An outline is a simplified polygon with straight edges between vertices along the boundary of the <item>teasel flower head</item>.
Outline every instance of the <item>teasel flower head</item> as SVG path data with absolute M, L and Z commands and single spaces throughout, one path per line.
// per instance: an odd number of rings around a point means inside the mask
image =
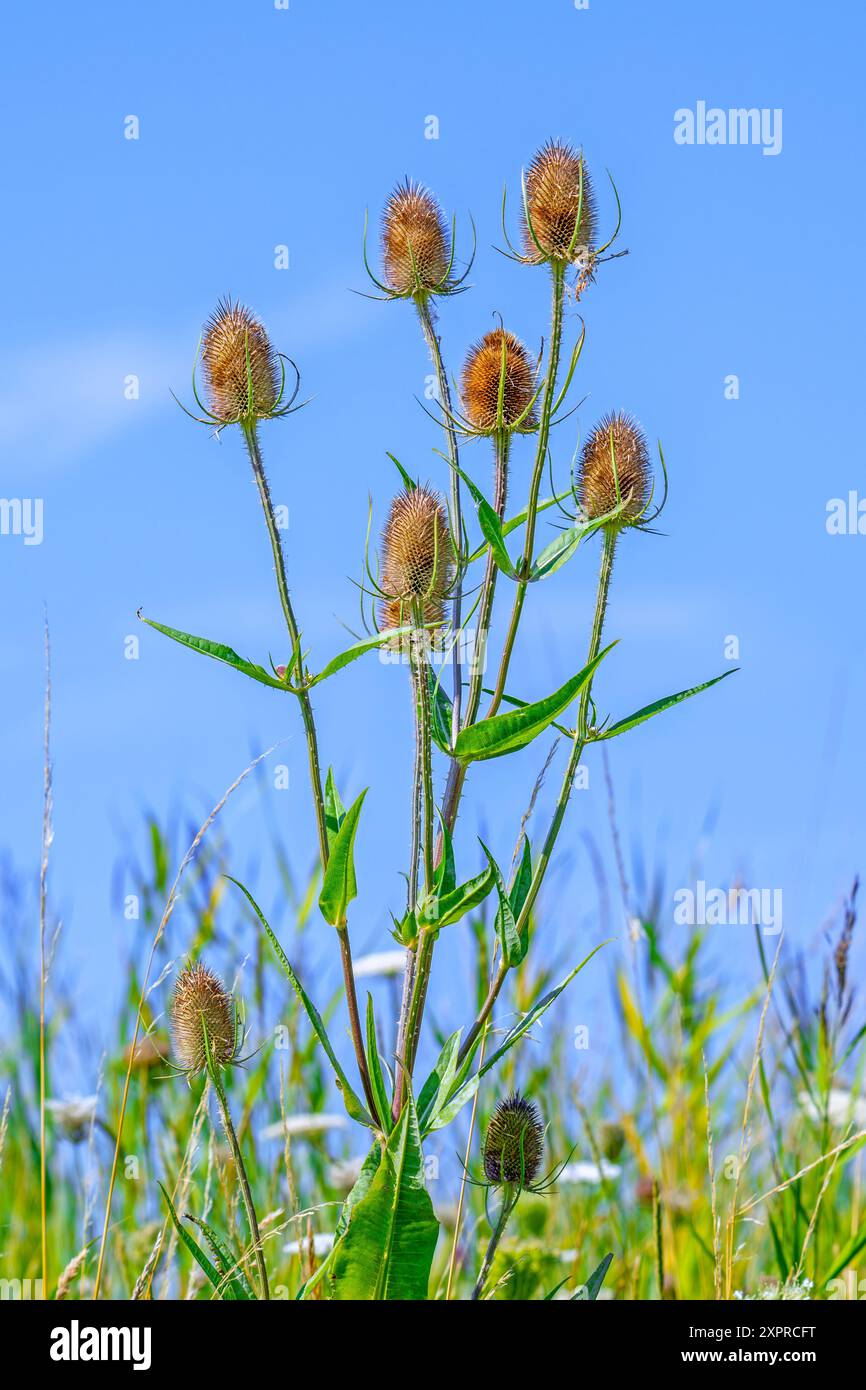
M 549 141 L 535 155 L 525 176 L 524 241 L 526 257 L 532 263 L 547 261 L 585 265 L 591 256 L 596 230 L 595 203 L 592 186 L 583 155 L 563 141 Z
M 414 613 L 420 611 L 425 625 L 440 624 L 444 621 L 444 602 L 450 591 L 453 575 L 451 535 L 441 499 L 433 490 L 418 484 L 398 494 L 392 502 L 383 533 L 380 587 L 382 597 L 381 620 L 383 627 L 404 626 L 413 621 Z
M 440 205 L 432 193 L 419 183 L 406 179 L 394 189 L 386 205 L 382 219 L 382 253 L 385 288 L 392 297 L 408 297 L 447 293 L 451 287 L 449 280 L 453 255 L 452 238 L 449 234 Z
M 497 1105 L 489 1124 L 483 1146 L 483 1166 L 486 1179 L 493 1186 L 516 1186 L 521 1189 L 531 1189 L 539 1176 L 544 1152 L 544 1130 L 538 1109 L 535 1104 L 515 1093 Z
M 500 327 L 488 333 L 469 350 L 463 370 L 461 388 L 463 411 L 472 430 L 477 433 L 501 433 L 514 430 L 528 431 L 536 427 L 532 409 L 536 393 L 534 368 L 525 345 L 513 334 Z
M 175 1050 L 183 1070 L 193 1075 L 206 1070 L 209 1050 L 212 1062 L 216 1068 L 228 1065 L 236 1059 L 238 1048 L 237 1020 L 233 1000 L 215 973 L 202 963 L 196 961 L 184 967 L 177 979 L 171 1007 L 171 1019 Z
M 276 409 L 281 388 L 281 363 L 263 325 L 248 308 L 229 298 L 220 302 L 205 327 L 202 342 L 202 360 L 210 414 L 223 424 L 266 418 Z
M 575 481 L 575 495 L 586 518 L 594 521 L 614 512 L 610 525 L 621 527 L 640 524 L 645 518 L 652 494 L 652 474 L 645 437 L 638 423 L 623 411 L 606 415 L 589 435 L 581 453 Z

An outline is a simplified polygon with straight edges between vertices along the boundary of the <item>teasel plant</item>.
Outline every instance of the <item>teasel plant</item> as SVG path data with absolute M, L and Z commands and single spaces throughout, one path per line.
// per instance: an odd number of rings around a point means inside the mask
M 231 996 L 215 973 L 199 960 L 184 966 L 176 980 L 171 1009 L 171 1024 L 178 1065 L 176 1071 L 190 1082 L 203 1074 L 207 1075 L 217 1098 L 223 1127 L 230 1149 L 246 1214 L 262 1299 L 269 1300 L 269 1286 L 258 1220 L 241 1149 L 232 1119 L 223 1078 L 223 1071 L 244 1061 L 239 1055 L 243 1038 L 243 1023 Z M 240 1264 L 233 1258 L 225 1241 L 207 1224 L 199 1222 L 217 1262 L 217 1276 L 214 1280 L 214 1267 L 182 1226 L 168 1192 L 163 1187 L 163 1194 L 178 1233 L 218 1290 L 229 1286 L 236 1290 L 242 1279 Z M 245 1280 L 242 1296 L 253 1296 Z
M 544 1152 L 544 1129 L 537 1105 L 516 1093 L 497 1103 L 483 1141 L 482 1158 L 485 1188 L 498 1194 L 499 1210 L 495 1220 L 491 1222 L 492 1232 L 472 1294 L 473 1301 L 481 1299 L 499 1245 L 522 1192 L 540 1193 L 548 1190 L 552 1183 L 550 1178 L 539 1180 Z
M 206 327 L 200 348 L 207 398 L 195 417 L 216 431 L 239 429 L 263 507 L 288 641 L 287 661 L 269 667 L 241 657 L 230 647 L 145 619 L 172 639 L 298 701 L 307 744 L 313 810 L 321 864 L 319 911 L 337 931 L 357 1080 L 344 1068 L 321 1015 L 258 904 L 244 885 L 232 879 L 262 929 L 320 1044 L 350 1118 L 369 1132 L 370 1150 L 336 1225 L 332 1250 L 308 1277 L 300 1298 L 425 1300 L 440 1227 L 424 1182 L 423 1142 L 477 1100 L 483 1080 L 529 1033 L 601 946 L 597 946 L 502 1033 L 494 1025 L 494 1010 L 510 973 L 522 965 L 542 921 L 539 904 L 582 758 L 595 744 L 619 737 L 724 678 L 719 676 L 615 718 L 602 713 L 595 691 L 599 669 L 616 644 L 605 636 L 614 562 L 626 534 L 651 534 L 667 496 L 667 471 L 659 446 L 660 501 L 644 431 L 624 410 L 603 417 L 576 452 L 567 485 L 556 491 L 553 442 L 575 409 L 570 399 L 587 333 L 583 318 L 571 344 L 566 310 L 591 284 L 621 226 L 620 201 L 613 236 L 599 247 L 597 198 L 581 151 L 555 140 L 536 153 L 522 179 L 521 242 L 505 251 L 524 274 L 542 269 L 550 286 L 550 324 L 539 360 L 501 321 L 470 348 L 452 392 L 436 321 L 439 302 L 467 287 L 455 273 L 455 236 L 432 193 L 407 179 L 391 194 L 382 219 L 380 298 L 413 303 L 439 384 L 435 418 L 444 435 L 448 501 L 394 460 L 402 483 L 387 516 L 376 570 L 368 558 L 362 592 L 373 612 L 372 629 L 316 671 L 310 664 L 292 601 L 260 444 L 260 427 L 298 410 L 299 370 L 275 351 L 259 318 L 232 300 L 222 302 Z M 407 653 L 414 723 L 407 896 L 391 927 L 407 958 L 393 1058 L 383 1054 L 371 995 L 361 1021 L 349 942 L 349 908 L 359 891 L 354 848 L 366 790 L 345 809 L 331 768 L 323 779 L 312 699 L 313 689 L 374 648 Z M 470 768 L 524 750 L 549 729 L 566 741 L 569 757 L 538 851 L 530 844 L 525 813 L 507 873 L 484 843 L 473 849 L 480 872 L 458 875 L 457 817 Z M 599 536 L 602 555 L 587 646 L 572 658 L 576 672 L 548 696 L 528 702 L 513 683 L 520 627 L 531 588 L 550 580 Z M 446 1039 L 425 1081 L 416 1076 L 437 937 L 488 900 L 494 905 L 489 985 L 470 1022 Z M 535 1111 L 523 1101 L 499 1117 L 523 1126 L 522 1168 L 517 1176 L 504 1147 L 496 1181 L 505 1213 L 497 1242 L 520 1193 L 537 1186 Z M 492 448 L 492 501 L 463 464 L 462 446 L 482 439 Z M 508 517 L 513 452 L 530 440 L 529 488 L 520 511 Z M 495 607 L 506 596 L 504 636 L 483 684 Z M 464 673 L 461 652 L 469 621 L 476 616 L 480 635 L 472 668 Z M 546 545 L 536 543 L 541 517 L 557 507 L 561 528 Z M 495 1157 L 498 1128 L 488 1131 L 482 1155 L 488 1184 Z M 481 543 L 472 548 L 461 488 L 474 507 Z M 451 694 L 443 686 L 444 663 L 432 661 L 434 650 L 451 655 Z M 480 1298 L 495 1251 L 495 1243 L 480 1277 Z M 541 497 L 545 475 L 551 479 L 551 496 Z M 523 530 L 517 554 L 509 537 Z

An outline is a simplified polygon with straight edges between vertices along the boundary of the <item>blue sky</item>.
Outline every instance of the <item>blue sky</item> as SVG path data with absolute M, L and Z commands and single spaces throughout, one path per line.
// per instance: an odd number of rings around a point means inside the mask
M 262 433 L 275 499 L 290 506 L 287 562 L 305 637 L 319 665 L 347 641 L 339 620 L 354 625 L 369 492 L 379 521 L 396 480 L 386 449 L 421 477 L 444 483 L 437 431 L 417 405 L 429 367 L 410 309 L 359 298 L 364 208 L 375 218 L 393 182 L 407 173 L 428 183 L 458 219 L 458 255 L 467 247 L 470 210 L 480 234 L 472 291 L 443 305 L 440 326 L 451 371 L 497 312 L 532 345 L 548 330 L 545 276 L 496 255 L 503 183 L 515 210 L 521 167 L 551 134 L 583 145 L 607 226 L 615 217 L 603 170 L 611 169 L 623 200 L 625 258 L 606 266 L 583 302 L 588 334 L 575 391 L 588 399 L 554 442 L 561 477 L 578 437 L 609 407 L 630 409 L 664 446 L 672 486 L 662 537 L 626 536 L 615 577 L 608 632 L 622 639 L 596 690 L 614 716 L 726 669 L 725 637 L 738 637 L 740 673 L 719 688 L 610 747 L 624 840 L 660 841 L 673 885 L 683 883 L 708 808 L 718 812 L 704 877 L 783 889 L 787 930 L 807 948 L 863 863 L 864 535 L 828 536 L 827 501 L 866 489 L 857 408 L 865 284 L 860 272 L 862 111 L 858 109 L 864 25 L 858 10 L 733 1 L 723 6 L 610 0 L 421 5 L 292 2 L 287 12 L 263 0 L 22 7 L 6 18 L 0 124 L 7 209 L 3 220 L 4 328 L 0 338 L 0 449 L 3 497 L 44 499 L 43 544 L 0 535 L 1 845 L 28 872 L 39 851 L 43 603 L 49 610 L 54 656 L 56 828 L 51 885 L 88 992 L 110 985 L 126 932 L 109 892 L 123 831 L 138 833 L 142 811 L 186 803 L 203 814 L 257 750 L 283 737 L 291 788 L 270 793 L 301 869 L 314 853 L 302 740 L 291 702 L 178 648 L 136 623 L 135 611 L 230 644 L 255 659 L 279 658 L 281 628 L 265 535 L 239 439 L 215 442 L 172 404 L 169 388 L 184 396 L 200 327 L 219 296 L 231 291 L 259 311 L 278 346 L 299 362 L 312 405 Z M 367 785 L 355 950 L 386 947 L 386 908 L 400 905 L 410 753 L 409 703 L 403 674 L 369 658 L 323 688 L 316 701 L 323 750 L 348 798 Z M 522 696 L 547 694 L 582 664 L 597 558 L 593 548 L 531 594 L 517 663 Z M 547 928 L 566 957 L 599 939 L 584 832 L 609 856 L 606 791 L 598 757 L 590 757 L 590 788 L 575 795 L 562 845 L 573 871 Z M 463 865 L 474 872 L 478 826 L 506 861 L 543 749 L 477 772 L 461 823 Z M 675 143 L 675 112 L 698 104 L 782 109 L 782 150 Z M 243 867 L 261 837 L 262 809 L 246 796 L 225 813 Z M 486 487 L 490 460 L 476 443 L 465 462 Z M 514 459 L 512 496 L 524 492 L 527 446 Z M 733 960 L 752 949 L 739 937 L 719 948 Z M 124 658 L 129 633 L 141 639 L 139 660 Z M 139 117 L 140 139 L 123 138 L 128 115 Z M 140 378 L 139 400 L 123 397 L 128 375 Z M 727 376 L 739 377 L 739 399 L 725 399 Z M 289 247 L 289 270 L 273 265 L 279 245 Z

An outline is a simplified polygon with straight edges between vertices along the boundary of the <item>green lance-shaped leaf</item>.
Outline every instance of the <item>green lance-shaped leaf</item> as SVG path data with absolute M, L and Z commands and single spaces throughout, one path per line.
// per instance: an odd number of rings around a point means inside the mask
M 288 689 L 287 681 L 291 668 L 287 669 L 286 677 L 281 679 L 273 675 L 260 666 L 242 658 L 230 647 L 180 631 L 143 617 L 139 614 L 143 622 L 177 642 L 227 665 L 261 684 L 284 691 Z
M 424 1184 L 420 1131 L 414 1104 L 410 1098 L 385 1147 L 377 1171 L 367 1191 L 349 1215 L 348 1227 L 335 1250 L 331 1269 L 333 1298 L 342 1301 L 420 1301 L 427 1300 L 430 1272 L 440 1227 Z
M 467 1057 L 447 1096 L 440 1096 L 424 1127 L 425 1135 L 450 1123 L 468 1101 L 474 1096 L 481 1078 L 495 1066 L 508 1051 L 518 1043 L 551 1006 L 577 975 L 607 942 L 603 942 L 584 958 L 559 985 L 539 999 L 509 1031 L 499 1046 L 477 1071 L 470 1076 L 466 1075 Z
M 443 848 L 441 858 L 434 875 L 434 886 L 437 895 L 450 894 L 456 887 L 456 868 L 452 837 L 444 820 L 440 815 L 440 824 Z
M 502 523 L 501 534 L 503 538 L 510 534 L 525 522 L 529 511 L 525 509 Z M 558 495 L 540 500 L 535 509 L 537 515 L 572 496 L 570 490 Z M 468 556 L 467 564 L 471 564 L 486 554 L 490 544 L 486 541 Z
M 497 757 L 522 749 L 549 726 L 575 699 L 615 643 L 612 643 L 577 674 L 551 695 L 540 701 L 523 705 L 517 709 L 496 715 L 461 730 L 456 740 L 455 753 L 460 760 L 467 762 Z
M 564 530 L 540 552 L 534 563 L 530 572 L 530 581 L 535 582 L 553 574 L 569 560 L 586 534 L 586 527 L 577 526 Z
M 431 730 L 433 740 L 440 749 L 447 754 L 451 754 L 452 716 L 452 703 L 432 669 L 428 667 L 428 681 L 430 690 Z
M 609 1267 L 613 1259 L 613 1252 L 607 1254 L 590 1276 L 585 1286 L 577 1291 L 569 1301 L 596 1301 L 600 1291 Z
M 260 908 L 246 887 L 230 875 L 226 875 L 244 894 L 269 938 L 281 966 L 306 1013 L 332 1067 L 348 1114 L 357 1121 L 371 1128 L 375 1128 L 374 1122 L 353 1090 L 332 1046 L 321 1016 L 306 993 L 275 935 Z
M 518 933 L 517 922 L 531 883 L 532 873 L 531 851 L 528 838 L 524 837 L 521 861 L 511 889 L 507 889 L 501 871 L 486 846 L 482 845 L 494 874 L 499 902 L 495 925 L 504 959 L 510 967 L 518 966 L 526 956 L 528 945 L 528 924 Z
M 233 1290 L 232 1294 L 227 1293 L 225 1297 L 233 1297 L 240 1301 L 256 1300 L 256 1296 L 238 1260 L 232 1251 L 226 1239 L 204 1220 L 187 1213 L 186 1219 L 194 1223 L 202 1232 L 212 1252 L 221 1276 L 226 1284 Z
M 366 788 L 346 813 L 333 842 L 319 897 L 319 906 L 325 919 L 332 925 L 340 927 L 344 925 L 348 903 L 357 895 L 357 885 L 354 867 L 354 844 L 361 810 L 366 793 Z
M 387 1135 L 391 1128 L 391 1110 L 387 1087 L 384 1078 L 378 1044 L 372 995 L 368 992 L 367 997 L 366 1026 L 367 1060 L 377 1113 L 381 1120 Z
M 699 685 L 664 698 L 640 709 L 630 716 L 617 722 L 604 731 L 594 736 L 594 741 L 606 740 L 624 733 L 660 713 L 713 686 L 737 671 L 739 668 L 732 669 Z
M 504 542 L 502 525 L 495 510 L 487 501 L 476 485 L 459 467 L 457 471 L 467 486 L 475 503 L 481 530 L 499 568 L 510 578 L 516 578 L 516 571 Z
M 179 1237 L 221 1298 L 233 1301 L 237 1296 L 227 1280 L 222 1277 L 220 1273 L 199 1245 L 182 1224 L 168 1192 L 160 1181 L 159 1186 L 169 1209 L 172 1222 Z
M 504 959 L 509 966 L 518 965 L 526 952 L 521 947 L 521 941 L 507 888 L 500 869 L 487 847 L 481 841 L 483 851 L 487 857 L 494 879 L 499 903 L 495 925 Z
M 451 1035 L 443 1046 L 432 1071 L 426 1080 L 419 1094 L 417 1106 L 421 1126 L 424 1131 L 437 1112 L 441 1097 L 447 1098 L 457 1077 L 459 1050 L 463 1032 L 462 1028 Z
M 308 683 L 308 688 L 312 688 L 368 652 L 384 645 L 393 639 L 402 637 L 412 632 L 411 626 L 403 626 L 386 630 L 357 642 L 336 656 L 315 676 Z
M 324 788 L 325 816 L 326 829 L 328 838 L 329 851 L 333 850 L 333 845 L 346 814 L 345 809 L 336 786 L 332 768 L 329 767 Z
M 454 924 L 483 901 L 493 887 L 495 881 L 492 869 L 488 866 L 483 872 L 441 896 L 433 895 L 419 905 L 417 916 L 420 926 L 435 930 Z

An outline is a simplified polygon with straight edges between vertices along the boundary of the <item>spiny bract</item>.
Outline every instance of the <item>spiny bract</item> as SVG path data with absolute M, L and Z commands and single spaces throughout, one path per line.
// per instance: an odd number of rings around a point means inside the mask
M 413 604 L 421 605 L 426 623 L 442 622 L 443 602 L 449 591 L 452 573 L 450 536 L 445 513 L 439 496 L 426 486 L 420 485 L 397 495 L 393 500 L 383 534 L 381 587 L 385 598 L 382 608 L 383 626 L 398 626 L 409 622 Z
M 177 978 L 171 1009 L 172 1030 L 176 1052 L 184 1069 L 192 1073 L 202 1072 L 207 1067 L 207 1053 L 205 1045 L 205 1028 L 212 1061 L 217 1067 L 233 1062 L 237 1048 L 237 1035 L 235 1013 L 231 997 L 218 977 L 202 963 L 196 962 L 185 966 Z
M 502 425 L 506 428 L 513 426 L 529 407 L 534 391 L 534 372 L 526 348 L 514 334 L 499 328 L 488 333 L 470 350 L 464 366 L 462 380 L 462 397 L 465 413 L 471 424 L 478 430 L 492 430 L 498 426 L 499 395 L 502 378 L 502 352 L 505 344 L 505 370 L 502 394 Z M 528 416 L 524 424 L 531 423 Z
M 274 409 L 279 394 L 281 374 L 278 355 L 274 349 L 262 324 L 248 308 L 229 299 L 219 303 L 203 331 L 202 358 L 210 410 L 217 419 L 225 423 L 265 417 Z
M 551 141 L 535 154 L 526 175 L 526 201 L 532 230 L 524 217 L 524 242 L 527 258 L 531 261 L 541 261 L 540 246 L 545 258 L 563 262 L 584 258 L 593 245 L 595 230 L 595 206 L 591 183 L 583 156 L 565 142 Z M 575 228 L 580 210 L 580 226 L 575 238 Z
M 516 1184 L 524 1188 L 531 1187 L 539 1174 L 544 1150 L 544 1129 L 537 1106 L 519 1095 L 514 1094 L 497 1105 L 489 1124 L 483 1147 L 483 1165 L 486 1178 L 492 1185 Z
M 394 190 L 387 203 L 382 220 L 382 246 L 385 280 L 390 289 L 401 295 L 411 294 L 417 290 L 430 291 L 442 287 L 448 272 L 450 256 L 449 239 L 441 209 L 434 195 L 420 184 L 407 179 Z
M 612 511 L 617 505 L 617 483 L 623 509 L 616 523 L 622 525 L 636 521 L 645 510 L 651 493 L 652 481 L 646 441 L 641 428 L 635 420 L 622 411 L 606 415 L 590 434 L 582 451 L 577 473 L 576 486 L 577 497 L 586 515 L 591 519 L 596 519 Z

